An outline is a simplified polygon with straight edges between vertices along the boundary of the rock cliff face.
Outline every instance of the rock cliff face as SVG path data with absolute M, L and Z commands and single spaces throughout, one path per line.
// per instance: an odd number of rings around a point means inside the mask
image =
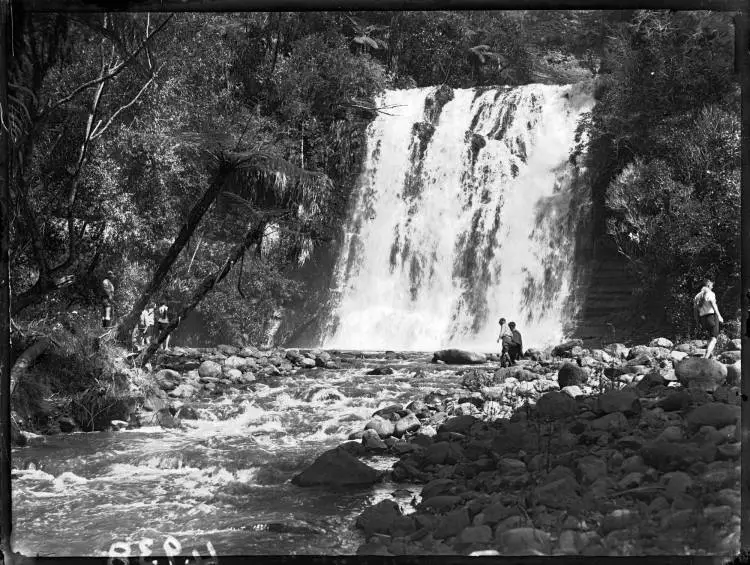
M 582 297 L 578 314 L 575 320 L 573 336 L 584 340 L 601 339 L 612 341 L 625 339 L 630 336 L 630 328 L 618 327 L 618 322 L 630 315 L 635 302 L 633 291 L 637 283 L 628 272 L 625 261 L 612 252 L 602 252 L 600 256 L 583 266 L 581 281 L 578 291 Z

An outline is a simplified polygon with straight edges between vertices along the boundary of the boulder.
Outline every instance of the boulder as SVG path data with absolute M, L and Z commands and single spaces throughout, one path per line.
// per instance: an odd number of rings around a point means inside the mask
M 344 450 L 336 448 L 326 451 L 317 458 L 311 466 L 292 478 L 292 484 L 303 487 L 319 485 L 332 486 L 359 485 L 372 485 L 381 479 L 382 474 L 375 469 L 363 463 Z
M 242 356 L 233 355 L 225 360 L 224 365 L 225 370 L 229 369 L 233 369 L 244 370 L 248 364 L 248 360 Z
M 387 451 L 387 446 L 380 437 L 378 433 L 373 429 L 367 429 L 362 432 L 361 442 L 365 449 L 372 451 Z
M 741 350 L 729 350 L 720 354 L 717 359 L 721 362 L 725 364 L 731 364 L 741 360 Z
M 171 391 L 169 392 L 169 396 L 176 398 L 190 398 L 195 395 L 197 391 L 193 385 L 187 383 L 183 383 Z
M 684 390 L 681 390 L 670 393 L 662 399 L 657 402 L 657 406 L 667 412 L 680 411 L 686 409 L 691 402 L 691 396 L 689 392 Z
M 733 405 L 720 402 L 711 402 L 697 407 L 688 414 L 685 419 L 689 427 L 698 428 L 705 425 L 712 426 L 717 429 L 725 426 L 735 424 L 739 424 L 741 410 L 740 406 Z
M 602 349 L 595 349 L 591 351 L 591 356 L 594 360 L 605 364 L 609 364 L 613 362 L 614 358 L 611 354 L 607 352 Z
M 170 391 L 177 387 L 182 381 L 181 375 L 176 371 L 168 369 L 163 369 L 154 374 L 154 379 L 160 388 L 166 391 Z
M 174 417 L 168 408 L 163 408 L 155 412 L 153 422 L 154 423 L 164 428 L 176 428 L 180 426 L 180 420 Z
M 574 339 L 555 346 L 552 351 L 552 356 L 563 357 L 573 357 L 571 352 L 574 347 L 583 347 L 583 341 L 579 339 Z
M 689 443 L 677 443 L 657 440 L 645 444 L 640 452 L 645 464 L 663 472 L 688 469 L 692 465 L 698 461 L 712 461 L 716 453 L 716 446 L 712 444 L 706 444 L 700 447 Z
M 401 437 L 407 433 L 416 431 L 421 427 L 421 423 L 415 415 L 411 413 L 396 421 L 393 435 L 397 437 Z
M 221 344 L 216 347 L 217 351 L 227 356 L 237 355 L 241 349 L 238 347 L 226 344 Z
M 576 364 L 570 363 L 564 363 L 558 372 L 557 380 L 561 389 L 567 386 L 576 385 L 581 385 L 586 384 L 589 375 L 587 371 Z
M 365 373 L 368 375 L 381 376 L 386 375 L 390 375 L 394 374 L 394 370 L 390 367 L 377 367 Z
M 220 364 L 210 360 L 206 360 L 199 366 L 198 371 L 200 378 L 203 379 L 211 378 L 218 379 L 222 374 L 222 368 Z
M 392 436 L 395 430 L 395 424 L 394 422 L 383 418 L 379 416 L 376 416 L 369 421 L 365 426 L 365 430 L 372 429 L 378 433 L 379 437 L 384 438 Z
M 433 364 L 442 361 L 447 364 L 479 364 L 486 363 L 487 359 L 484 354 L 458 349 L 446 349 L 435 352 L 432 359 Z
M 491 372 L 478 369 L 472 369 L 463 373 L 461 385 L 465 388 L 473 392 L 478 391 L 485 387 L 491 386 L 500 381 L 495 379 L 495 378 Z
M 550 508 L 564 509 L 568 511 L 571 506 L 575 506 L 580 500 L 579 492 L 580 486 L 573 476 L 567 475 L 559 479 L 537 486 L 532 492 L 532 500 L 537 504 L 542 504 Z
M 183 406 L 177 411 L 176 417 L 186 420 L 195 420 L 199 419 L 198 413 L 193 407 L 189 406 Z
M 565 387 L 560 391 L 574 398 L 578 397 L 583 395 L 584 393 L 580 387 L 576 385 L 571 385 Z
M 529 527 L 519 527 L 503 531 L 499 531 L 496 535 L 496 542 L 500 547 L 501 555 L 545 555 L 550 553 L 552 547 L 550 534 L 540 529 Z
M 457 540 L 460 543 L 467 544 L 471 544 L 475 543 L 480 544 L 486 544 L 492 541 L 493 534 L 491 528 L 486 525 L 480 525 L 478 526 L 470 526 L 463 529 L 458 535 Z
M 243 373 L 240 370 L 235 368 L 231 368 L 227 369 L 225 365 L 224 372 L 225 377 L 229 379 L 233 383 L 238 383 L 242 382 Z
M 391 416 L 395 414 L 397 416 L 404 411 L 403 405 L 397 404 L 392 404 L 385 407 L 379 409 L 372 414 L 372 417 L 379 417 L 387 419 L 391 419 Z
M 431 445 L 424 451 L 424 459 L 429 463 L 440 465 L 447 464 L 455 464 L 464 458 L 463 450 L 459 444 L 455 442 L 442 441 Z
M 467 508 L 457 508 L 444 515 L 439 521 L 433 535 L 434 539 L 442 539 L 457 535 L 471 524 Z
M 438 428 L 438 432 L 449 432 L 466 433 L 475 422 L 479 421 L 476 417 L 469 415 L 464 416 L 459 416 L 448 419 Z
M 730 386 L 739 385 L 742 376 L 741 369 L 741 361 L 734 362 L 736 363 L 726 365 L 727 371 L 727 376 L 726 381 Z
M 624 359 L 628 356 L 629 348 L 621 343 L 612 343 L 606 345 L 603 349 L 612 356 L 616 359 Z
M 649 347 L 660 347 L 665 348 L 672 349 L 674 346 L 673 342 L 668 339 L 661 337 L 653 339 L 649 344 Z
M 402 512 L 397 503 L 389 499 L 387 499 L 365 509 L 356 520 L 355 526 L 363 530 L 367 538 L 376 533 L 389 534 L 396 519 L 402 516 Z
M 299 362 L 299 366 L 307 369 L 316 367 L 316 363 L 314 359 L 312 359 L 305 357 L 306 358 L 302 358 Z
M 539 415 L 546 419 L 562 419 L 578 413 L 578 405 L 575 399 L 563 392 L 551 391 L 542 395 L 536 403 L 536 410 Z
M 77 424 L 72 418 L 63 416 L 63 417 L 58 418 L 58 422 L 59 428 L 62 433 L 69 433 L 75 431 L 77 428 Z
M 605 415 L 590 422 L 591 429 L 595 430 L 610 431 L 618 431 L 626 429 L 629 426 L 626 418 L 622 412 L 614 412 Z
M 638 415 L 641 411 L 641 405 L 635 392 L 627 390 L 612 390 L 600 395 L 597 399 L 596 406 L 596 411 L 600 413 L 607 414 L 615 412 L 622 412 L 626 415 Z
M 164 399 L 154 395 L 150 395 L 145 397 L 142 404 L 142 408 L 147 411 L 158 412 L 159 410 L 166 409 L 168 405 Z
M 725 365 L 713 359 L 709 359 L 696 357 L 688 357 L 677 363 L 675 367 L 675 373 L 679 382 L 685 387 L 712 392 L 727 380 L 727 369 Z

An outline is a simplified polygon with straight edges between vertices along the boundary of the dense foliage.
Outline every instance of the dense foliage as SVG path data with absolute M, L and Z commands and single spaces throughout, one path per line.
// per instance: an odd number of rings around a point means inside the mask
M 589 151 L 586 162 L 591 173 L 598 234 L 610 237 L 638 280 L 639 315 L 646 315 L 649 321 L 687 334 L 692 321 L 691 300 L 706 276 L 715 279 L 720 308 L 728 320 L 738 314 L 740 291 L 740 122 L 739 82 L 735 73 L 732 22 L 728 15 L 703 12 L 662 12 L 638 11 L 626 22 L 613 27 L 607 43 L 611 72 L 600 80 L 597 105 L 583 127 L 589 136 Z
M 441 85 L 464 87 L 535 82 L 566 83 L 596 77 L 598 104 L 582 127 L 597 233 L 610 235 L 639 278 L 644 303 L 665 311 L 665 321 L 681 322 L 687 312 L 684 302 L 704 274 L 716 277 L 721 303 L 733 313 L 738 280 L 739 162 L 738 86 L 734 74 L 731 16 L 704 12 L 625 11 L 405 12 L 343 12 L 145 15 L 141 14 L 38 15 L 19 17 L 12 77 L 14 210 L 12 245 L 15 320 L 32 320 L 42 312 L 96 311 L 98 283 L 107 269 L 116 272 L 117 314 L 122 316 L 137 300 L 194 204 L 210 184 L 218 152 L 228 150 L 256 153 L 331 178 L 334 193 L 304 231 L 298 221 L 270 223 L 266 237 L 277 242 L 250 251 L 198 306 L 199 319 L 185 322 L 181 338 L 196 343 L 207 340 L 263 341 L 267 324 L 282 307 L 308 300 L 313 277 L 325 291 L 325 259 L 346 211 L 349 191 L 360 166 L 366 125 L 378 111 L 374 97 L 384 88 Z M 235 201 L 219 200 L 209 211 L 175 261 L 157 297 L 179 307 L 209 273 L 219 268 L 248 221 Z

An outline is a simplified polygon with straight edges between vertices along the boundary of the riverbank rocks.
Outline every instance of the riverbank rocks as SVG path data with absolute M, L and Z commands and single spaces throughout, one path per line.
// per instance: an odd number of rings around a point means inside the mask
M 325 452 L 318 457 L 312 465 L 299 474 L 294 476 L 291 481 L 294 485 L 303 487 L 312 486 L 364 486 L 373 484 L 382 478 L 382 474 L 350 454 L 345 450 L 336 448 Z
M 438 351 L 433 354 L 432 363 L 436 363 L 441 361 L 447 364 L 479 364 L 486 363 L 487 359 L 484 354 L 458 349 L 446 349 Z
M 727 369 L 725 365 L 713 359 L 709 359 L 696 357 L 688 357 L 677 363 L 675 367 L 675 373 L 679 383 L 688 388 L 712 392 L 725 382 L 727 378 Z
M 576 343 L 568 351 L 584 365 L 553 359 L 545 364 L 527 362 L 518 367 L 493 370 L 479 367 L 456 372 L 465 392 L 444 390 L 430 398 L 442 411 L 427 410 L 422 414 L 433 425 L 442 422 L 434 439 L 424 434 L 406 435 L 391 452 L 401 456 L 392 473 L 393 480 L 425 484 L 413 518 L 418 538 L 400 538 L 390 530 L 377 538 L 390 553 L 427 554 L 439 546 L 441 553 L 517 555 L 630 555 L 643 552 L 679 552 L 688 547 L 713 552 L 737 543 L 739 466 L 739 388 L 722 382 L 720 367 L 698 360 L 696 369 L 675 371 L 672 366 L 697 359 L 681 355 L 667 340 L 657 339 L 646 345 L 596 350 L 590 354 Z M 695 536 L 695 528 L 703 519 L 724 529 L 714 536 Z M 481 411 L 468 417 L 456 418 L 464 406 L 478 406 L 477 388 L 484 400 Z M 538 383 L 568 384 L 558 392 Z M 490 416 L 484 409 L 491 403 L 502 416 Z M 659 528 L 659 536 L 651 535 L 641 524 Z M 529 382 L 521 370 L 535 375 Z M 610 379 L 600 375 L 611 368 Z

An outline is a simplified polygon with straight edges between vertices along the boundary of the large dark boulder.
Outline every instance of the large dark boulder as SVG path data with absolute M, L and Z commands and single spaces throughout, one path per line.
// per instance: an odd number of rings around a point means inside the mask
M 291 479 L 292 484 L 303 487 L 320 485 L 329 486 L 340 486 L 371 485 L 380 480 L 382 474 L 373 468 L 363 463 L 343 449 L 336 448 L 327 451 L 320 455 L 312 465 Z
M 564 363 L 558 372 L 558 383 L 561 389 L 567 386 L 576 385 L 585 385 L 588 379 L 588 374 L 586 370 L 576 364 L 570 363 Z
M 583 347 L 583 341 L 579 339 L 574 339 L 567 342 L 560 344 L 553 348 L 552 353 L 553 356 L 562 357 L 572 357 L 571 352 L 574 347 Z
M 432 361 L 434 363 L 441 361 L 447 364 L 479 364 L 486 363 L 487 359 L 484 354 L 458 349 L 445 349 L 434 353 Z

